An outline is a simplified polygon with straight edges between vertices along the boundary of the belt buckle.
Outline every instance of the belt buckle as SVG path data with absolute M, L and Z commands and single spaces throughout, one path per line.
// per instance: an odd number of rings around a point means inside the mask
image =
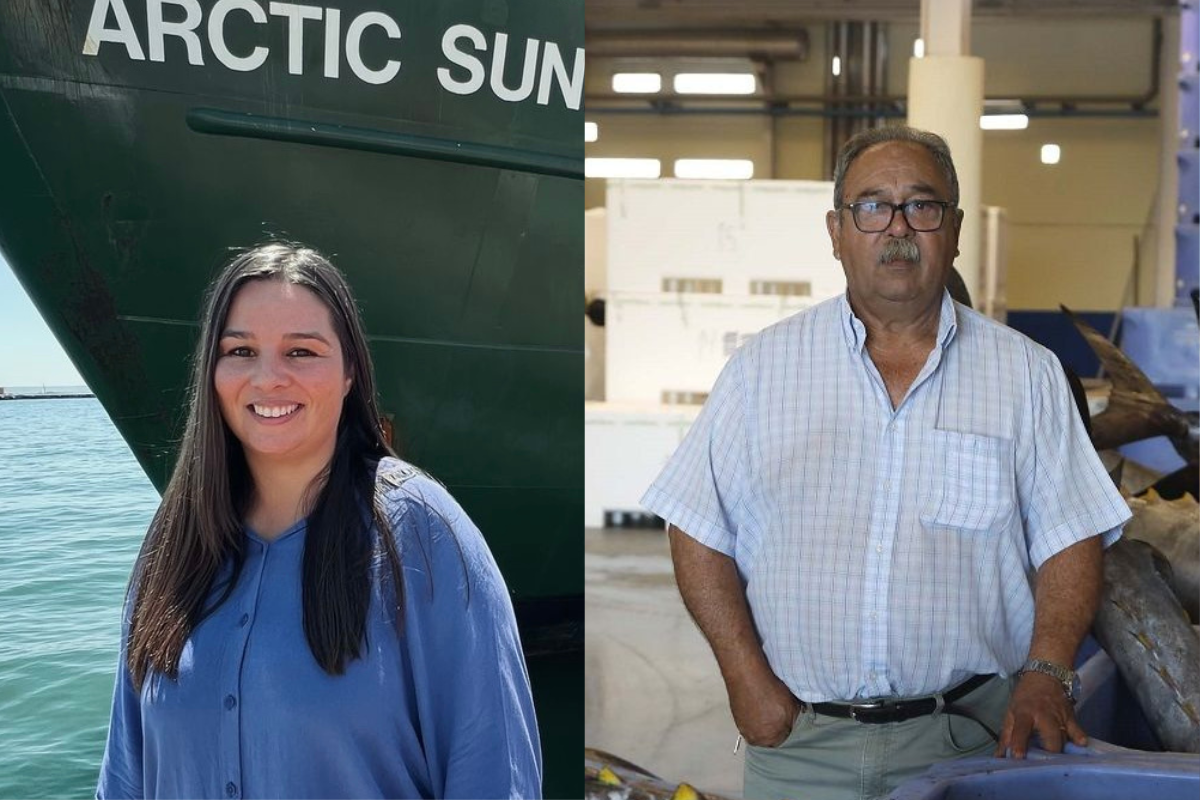
M 885 711 L 895 704 L 886 700 L 880 700 L 869 703 L 850 704 L 850 715 L 853 720 L 857 722 L 865 722 L 869 721 L 858 717 L 859 711 L 867 713 L 868 718 L 877 712 Z

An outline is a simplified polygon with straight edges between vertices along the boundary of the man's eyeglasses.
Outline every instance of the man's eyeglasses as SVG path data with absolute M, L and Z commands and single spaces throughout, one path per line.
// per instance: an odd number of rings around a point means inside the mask
M 913 200 L 900 204 L 872 200 L 848 204 L 844 207 L 850 209 L 856 226 L 862 233 L 876 233 L 885 231 L 893 221 L 896 211 L 900 210 L 910 228 L 918 232 L 931 232 L 939 229 L 943 222 L 945 210 L 956 205 L 954 202 L 930 200 Z

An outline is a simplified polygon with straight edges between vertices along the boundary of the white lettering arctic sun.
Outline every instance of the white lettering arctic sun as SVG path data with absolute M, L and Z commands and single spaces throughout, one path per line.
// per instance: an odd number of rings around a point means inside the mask
M 234 72 L 250 72 L 262 68 L 270 56 L 269 48 L 260 44 L 247 52 L 233 53 L 226 42 L 228 25 L 268 25 L 272 16 L 285 23 L 288 74 L 304 75 L 305 34 L 323 36 L 320 61 L 324 78 L 339 79 L 343 50 L 347 65 L 358 80 L 371 85 L 387 84 L 400 75 L 402 60 L 392 59 L 369 65 L 362 59 L 362 39 L 373 28 L 394 43 L 403 39 L 398 22 L 382 11 L 364 11 L 349 21 L 343 37 L 341 9 L 272 0 L 268 4 L 254 0 L 216 0 L 200 35 L 205 13 L 198 0 L 145 0 L 146 48 L 141 45 L 126 0 L 94 0 L 81 53 L 97 57 L 103 44 L 122 45 L 130 60 L 155 62 L 162 63 L 168 59 L 167 36 L 182 41 L 189 65 L 205 67 L 203 41 L 221 66 Z M 584 74 L 584 49 L 576 48 L 570 69 L 557 43 L 528 37 L 522 45 L 500 30 L 489 39 L 478 27 L 457 23 L 446 30 L 441 41 L 443 55 L 457 70 L 442 66 L 435 71 L 441 88 L 456 95 L 472 95 L 487 86 L 493 95 L 504 102 L 521 102 L 533 97 L 538 105 L 548 105 L 556 84 L 568 109 L 580 109 Z M 510 57 L 521 57 L 520 79 L 516 86 L 505 84 L 505 66 Z M 487 52 L 492 45 L 488 65 L 477 54 Z M 106 27 L 111 12 L 114 27 Z

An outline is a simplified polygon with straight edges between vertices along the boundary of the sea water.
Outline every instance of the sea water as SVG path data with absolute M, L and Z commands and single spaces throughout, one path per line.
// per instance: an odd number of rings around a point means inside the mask
M 0 798 L 92 797 L 94 791 L 106 735 L 119 642 L 121 606 L 129 572 L 159 497 L 97 399 L 0 400 Z

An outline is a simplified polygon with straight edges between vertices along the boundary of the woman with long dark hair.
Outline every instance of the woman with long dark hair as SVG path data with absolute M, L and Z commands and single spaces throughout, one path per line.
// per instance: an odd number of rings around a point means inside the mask
M 240 254 L 229 263 L 210 288 L 193 366 L 189 414 L 176 467 L 149 529 L 130 582 L 112 715 L 97 797 L 537 797 L 540 792 L 540 752 L 528 680 L 508 592 L 479 531 L 441 485 L 395 456 L 380 427 L 373 368 L 357 307 L 345 279 L 319 252 L 275 242 Z

